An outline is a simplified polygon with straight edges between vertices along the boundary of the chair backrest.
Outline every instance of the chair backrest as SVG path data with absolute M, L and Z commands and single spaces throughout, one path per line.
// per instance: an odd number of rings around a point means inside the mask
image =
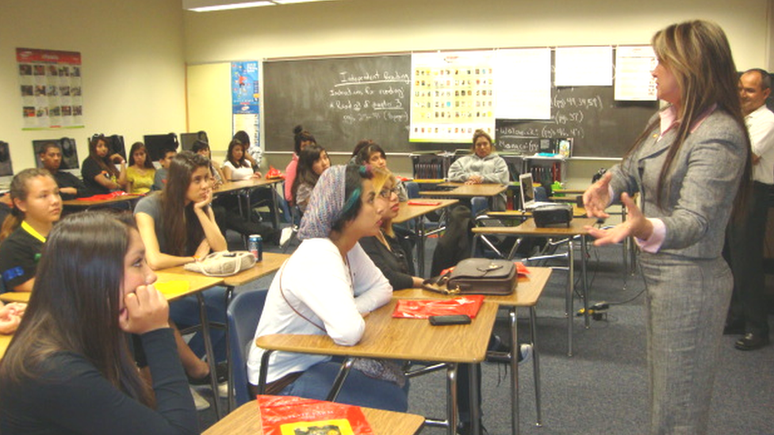
M 406 188 L 408 198 L 411 199 L 419 198 L 419 187 L 418 183 L 411 181 L 409 182 L 405 182 L 404 184 Z
M 228 306 L 227 315 L 229 330 L 231 369 L 230 377 L 233 381 L 235 393 L 236 405 L 239 406 L 252 400 L 248 390 L 247 367 L 248 346 L 253 339 L 266 300 L 267 290 L 260 290 L 240 293 L 236 295 Z
M 545 188 L 542 186 L 535 186 L 534 190 L 535 196 L 535 200 L 541 202 L 545 202 L 549 201 L 549 198 Z

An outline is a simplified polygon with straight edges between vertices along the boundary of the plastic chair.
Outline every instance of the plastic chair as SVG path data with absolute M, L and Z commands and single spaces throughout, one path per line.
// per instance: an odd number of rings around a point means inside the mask
M 227 308 L 229 359 L 229 411 L 252 400 L 248 389 L 247 368 L 247 360 L 249 345 L 253 339 L 266 299 L 268 290 L 260 290 L 240 293 L 235 296 Z
M 419 187 L 418 183 L 411 181 L 409 182 L 405 182 L 404 184 L 406 188 L 408 198 L 410 199 L 414 199 L 419 198 Z

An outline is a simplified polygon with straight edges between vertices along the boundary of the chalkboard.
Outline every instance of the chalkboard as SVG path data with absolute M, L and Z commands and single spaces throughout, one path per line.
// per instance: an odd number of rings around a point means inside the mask
M 362 139 L 372 139 L 391 152 L 403 152 L 412 150 L 408 140 L 411 84 L 411 57 L 407 54 L 379 56 L 315 59 L 265 62 L 263 68 L 264 83 L 265 137 L 267 151 L 292 151 L 294 143 L 292 129 L 299 124 L 314 135 L 318 143 L 329 151 L 351 152 L 357 142 Z
M 496 120 L 496 140 L 498 150 L 506 151 L 531 155 L 539 151 L 540 138 L 573 138 L 572 157 L 622 157 L 645 127 L 649 119 L 658 109 L 658 102 L 645 102 L 615 101 L 613 97 L 613 87 L 588 86 L 588 87 L 552 87 L 552 119 L 539 121 L 507 120 Z

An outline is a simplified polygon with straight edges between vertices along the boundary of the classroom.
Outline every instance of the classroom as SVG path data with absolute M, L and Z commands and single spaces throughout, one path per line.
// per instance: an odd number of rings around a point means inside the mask
M 0 18 L 0 52 L 6 57 L 0 68 L 0 93 L 7 104 L 0 106 L 0 141 L 9 143 L 14 172 L 36 166 L 31 142 L 75 137 L 80 160 L 89 155 L 87 138 L 98 133 L 123 135 L 127 147 L 147 134 L 207 132 L 214 161 L 223 161 L 233 134 L 230 82 L 231 62 L 280 60 L 477 49 L 591 46 L 646 45 L 655 31 L 673 23 L 691 19 L 706 19 L 718 23 L 727 34 L 738 71 L 758 67 L 774 72 L 774 0 L 700 0 L 636 2 L 629 0 L 614 3 L 598 0 L 532 2 L 523 0 L 341 0 L 199 13 L 183 9 L 182 0 L 43 0 L 37 1 L 5 0 Z M 15 56 L 18 47 L 79 52 L 82 60 L 83 127 L 30 130 L 24 128 L 19 91 L 19 71 Z M 551 423 L 564 418 L 550 404 L 551 385 L 549 380 L 543 405 L 546 420 L 543 428 L 534 428 L 535 409 L 530 370 L 522 369 L 521 421 L 523 433 L 572 433 L 552 431 Z M 566 163 L 565 189 L 586 189 L 597 171 L 620 162 L 620 155 L 596 155 L 570 158 Z M 287 143 L 274 146 L 264 136 L 266 112 L 261 108 L 262 171 L 272 166 L 282 171 L 291 157 L 293 134 L 287 130 Z M 393 154 L 389 138 L 371 138 L 383 145 L 390 158 L 390 169 L 399 176 L 412 177 L 412 163 L 403 145 Z M 329 145 L 331 165 L 347 163 L 352 144 Z M 746 365 L 770 371 L 772 359 L 770 348 L 765 355 L 753 357 Z M 561 392 L 587 388 L 594 380 L 581 375 L 577 385 L 562 387 Z M 548 335 L 564 337 L 564 323 L 553 318 Z M 771 429 L 757 424 L 762 417 L 756 416 L 740 427 L 765 432 Z M 581 334 L 575 347 L 593 346 L 593 337 Z M 567 415 L 568 419 L 586 419 L 593 410 Z M 587 426 L 577 433 L 613 433 Z M 583 370 L 597 361 L 580 361 L 577 370 Z M 555 345 L 563 359 L 565 342 Z M 0 177 L 3 188 L 11 181 L 10 177 Z M 627 401 L 625 393 L 608 399 Z M 771 393 L 761 393 L 761 400 L 769 400 Z M 437 428 L 422 433 L 442 433 Z M 490 370 L 484 376 L 500 376 Z M 635 420 L 646 421 L 646 416 L 637 416 Z M 621 420 L 631 418 L 622 411 Z M 304 119 L 290 121 L 304 125 Z M 622 403 L 625 412 L 633 411 Z M 546 367 L 553 366 L 549 356 Z

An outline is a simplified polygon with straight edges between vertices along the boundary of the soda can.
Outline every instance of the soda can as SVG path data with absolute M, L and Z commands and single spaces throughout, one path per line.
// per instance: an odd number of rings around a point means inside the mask
M 248 242 L 248 249 L 255 257 L 258 262 L 262 261 L 263 253 L 263 245 L 262 236 L 257 234 L 249 235 Z

